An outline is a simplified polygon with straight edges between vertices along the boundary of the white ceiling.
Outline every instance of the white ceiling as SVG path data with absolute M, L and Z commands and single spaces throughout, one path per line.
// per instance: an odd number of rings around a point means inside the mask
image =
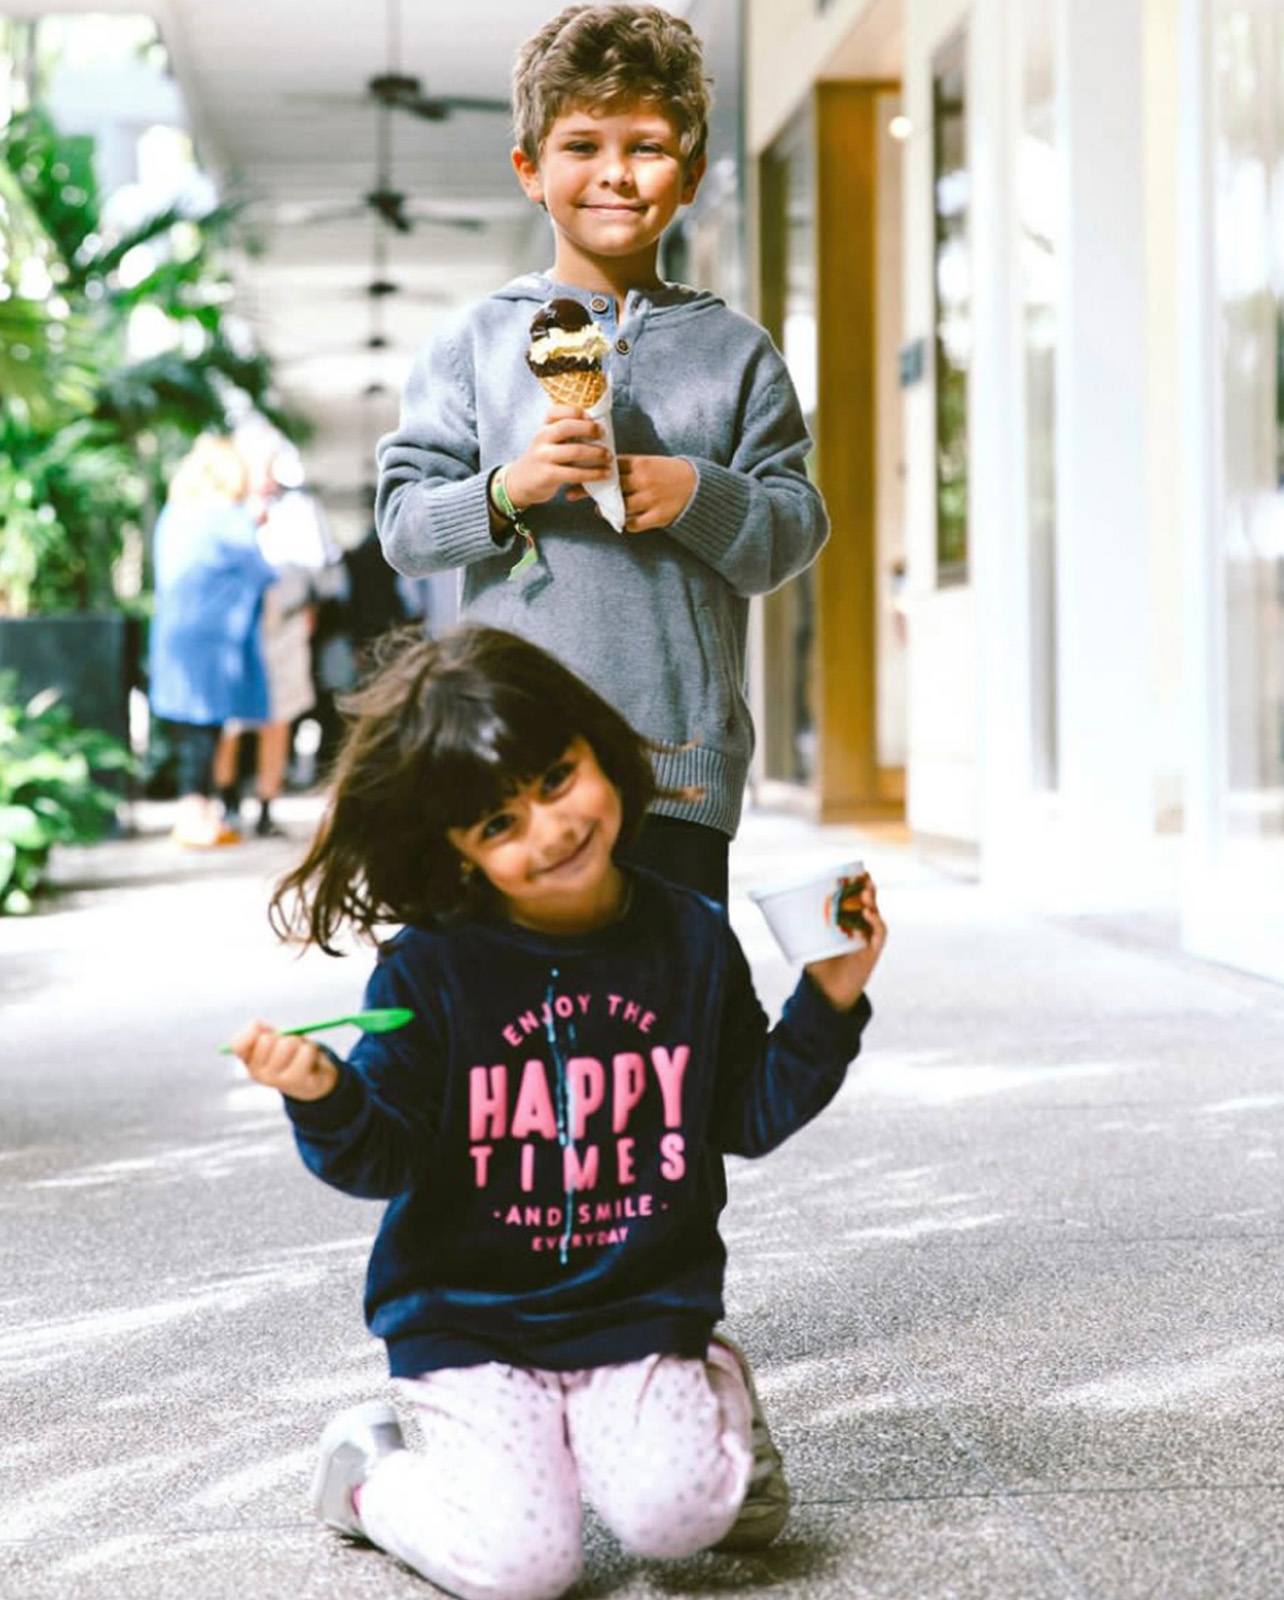
M 53 12 L 148 13 L 159 23 L 190 117 L 201 161 L 225 188 L 234 184 L 251 194 L 265 252 L 237 264 L 238 309 L 250 320 L 262 345 L 278 359 L 283 390 L 314 419 L 318 434 L 305 454 L 309 475 L 324 492 L 341 536 L 351 538 L 365 530 L 359 487 L 371 480 L 373 440 L 396 422 L 398 393 L 410 359 L 448 303 L 463 301 L 550 257 L 545 220 L 520 197 L 508 160 L 512 132 L 506 115 L 459 111 L 437 124 L 398 111 L 389 114 L 393 184 L 422 208 L 461 213 L 485 221 L 483 230 L 469 233 L 419 220 L 409 236 L 392 231 L 360 203 L 375 181 L 379 114 L 364 92 L 367 79 L 394 66 L 421 79 L 426 93 L 505 99 L 514 51 L 521 40 L 562 7 L 558 0 L 399 0 L 400 62 L 390 60 L 388 0 L 29 0 L 0 0 L 0 12 L 28 16 Z M 384 252 L 378 274 L 402 286 L 374 312 L 364 290 L 375 271 L 377 250 Z M 392 347 L 372 353 L 363 346 L 377 316 Z M 346 207 L 348 217 L 305 222 L 311 211 Z M 366 398 L 365 389 L 380 380 L 387 395 Z
M 426 92 L 506 99 L 512 54 L 521 39 L 561 8 L 552 0 L 471 0 L 467 6 L 400 0 L 390 18 L 388 0 L 168 0 L 168 19 L 160 19 L 191 113 L 202 161 L 226 183 L 245 187 L 259 202 L 253 214 L 267 248 L 240 268 L 241 304 L 264 347 L 279 359 L 282 390 L 311 415 L 318 429 L 306 461 L 345 540 L 363 533 L 366 516 L 361 487 L 373 480 L 373 441 L 396 422 L 398 396 L 411 360 L 446 306 L 503 281 L 542 248 L 543 223 L 522 200 L 508 166 L 511 127 L 505 115 L 458 111 L 441 124 L 378 109 L 365 93 L 367 79 L 392 67 L 421 78 Z M 489 220 L 477 234 L 419 222 L 408 236 L 390 229 L 361 204 L 376 178 L 380 116 L 385 119 L 393 186 L 416 201 Z M 374 307 L 363 289 L 376 273 L 402 286 Z M 347 206 L 349 216 L 308 223 L 300 213 Z M 376 328 L 391 342 L 387 351 L 369 352 L 363 343 Z M 386 388 L 381 396 L 364 393 L 376 381 Z

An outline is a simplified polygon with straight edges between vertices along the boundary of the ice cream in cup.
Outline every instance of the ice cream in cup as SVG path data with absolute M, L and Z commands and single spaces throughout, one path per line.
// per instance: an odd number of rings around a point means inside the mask
M 530 324 L 531 342 L 525 359 L 546 393 L 554 402 L 582 408 L 599 426 L 611 459 L 611 477 L 585 483 L 585 488 L 616 532 L 624 531 L 625 511 L 616 462 L 611 410 L 612 400 L 610 381 L 602 363 L 610 348 L 607 338 L 580 302 L 566 296 L 544 302 Z
M 750 889 L 750 897 L 759 907 L 785 956 L 793 962 L 806 963 L 844 954 L 863 945 L 870 929 L 858 899 L 869 878 L 863 861 L 855 860 L 806 878 Z

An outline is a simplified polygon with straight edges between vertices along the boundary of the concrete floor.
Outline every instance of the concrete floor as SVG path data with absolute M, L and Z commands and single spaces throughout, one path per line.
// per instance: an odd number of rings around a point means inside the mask
M 1058 922 L 1014 916 L 967 881 L 925 868 L 894 839 L 752 815 L 735 850 L 735 917 L 768 1005 L 778 1005 L 791 978 L 742 892 L 750 881 L 863 852 L 877 873 L 892 932 L 863 1060 L 826 1116 L 764 1162 L 735 1164 L 728 1217 L 730 1323 L 752 1355 L 796 1494 L 797 1512 L 780 1544 L 760 1558 L 636 1563 L 590 1526 L 588 1570 L 575 1598 L 745 1593 L 889 1600 L 1035 1600 L 1066 1596 L 1276 1600 L 1284 1591 L 1284 1329 L 1280 1313 L 1284 991 L 1181 956 L 1166 920 Z M 346 1009 L 358 999 L 366 962 L 293 957 L 275 947 L 262 917 L 266 885 L 298 849 L 313 803 L 295 800 L 285 816 L 296 837 L 190 859 L 155 832 L 60 858 L 64 898 L 35 919 L 0 921 L 0 1596 L 5 1600 L 220 1600 L 422 1596 L 433 1591 L 390 1560 L 313 1527 L 304 1504 L 317 1434 L 335 1408 L 381 1391 L 383 1359 L 360 1322 L 360 1279 L 377 1208 L 328 1192 L 297 1163 L 277 1102 L 213 1048 L 250 1013 L 286 1020 Z

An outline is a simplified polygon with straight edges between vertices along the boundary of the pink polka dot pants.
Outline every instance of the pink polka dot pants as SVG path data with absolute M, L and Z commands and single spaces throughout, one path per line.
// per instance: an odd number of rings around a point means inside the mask
M 629 1550 L 642 1556 L 681 1557 L 716 1543 L 734 1523 L 745 1494 L 752 1462 L 749 1397 L 737 1361 L 716 1343 L 703 1361 L 656 1355 L 625 1365 L 562 1373 L 491 1365 L 431 1372 L 401 1385 L 421 1424 L 424 1448 L 398 1452 L 379 1461 L 361 1493 L 360 1515 L 370 1540 L 462 1600 L 555 1600 L 575 1582 L 581 1570 L 581 1494 Z

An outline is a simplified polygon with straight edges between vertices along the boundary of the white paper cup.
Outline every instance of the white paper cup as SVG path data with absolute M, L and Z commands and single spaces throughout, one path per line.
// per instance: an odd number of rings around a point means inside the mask
M 836 919 L 838 904 L 843 892 L 867 871 L 863 862 L 855 859 L 805 879 L 751 889 L 748 895 L 758 906 L 786 957 L 791 961 L 805 963 L 849 952 L 862 946 L 865 940 L 859 931 L 843 931 Z

